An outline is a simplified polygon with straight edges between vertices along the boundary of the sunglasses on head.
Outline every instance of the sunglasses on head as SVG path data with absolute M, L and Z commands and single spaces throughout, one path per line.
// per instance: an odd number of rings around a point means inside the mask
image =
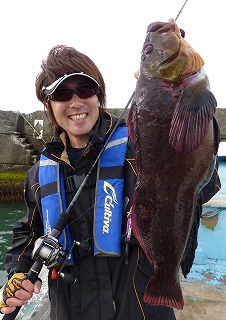
M 47 96 L 48 101 L 49 100 L 61 102 L 66 102 L 71 100 L 73 96 L 73 94 L 75 94 L 81 99 L 86 99 L 91 97 L 99 93 L 99 86 L 91 85 L 85 85 L 87 86 L 82 86 L 77 88 L 77 89 L 60 88 L 53 92 L 52 94 L 48 95 Z

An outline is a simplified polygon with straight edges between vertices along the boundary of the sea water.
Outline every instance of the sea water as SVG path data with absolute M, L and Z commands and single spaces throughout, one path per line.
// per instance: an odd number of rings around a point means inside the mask
M 13 232 L 12 234 L 13 226 L 17 221 L 26 215 L 26 205 L 22 202 L 10 202 L 0 201 L 0 288 L 2 288 L 7 281 L 7 273 L 4 267 L 5 254 L 7 250 L 11 247 Z M 21 310 L 16 319 L 21 320 L 26 320 L 30 319 L 31 313 L 32 315 L 37 306 L 38 307 L 47 291 L 47 278 L 46 280 L 47 272 L 44 266 L 41 277 L 43 280 L 43 284 L 41 292 L 39 295 L 34 295 L 32 299 L 30 300 L 28 305 L 24 306 Z M 0 315 L 0 319 L 2 319 L 3 315 Z
M 26 212 L 26 208 L 24 203 L 22 202 L 17 202 L 9 201 L 11 202 L 0 201 L 0 248 L 1 246 L 0 253 L 0 288 L 4 285 L 7 280 L 6 274 L 7 276 L 7 274 L 4 268 L 4 263 L 5 255 L 6 251 L 10 248 L 12 240 L 12 231 L 14 223 L 18 220 L 25 216 Z

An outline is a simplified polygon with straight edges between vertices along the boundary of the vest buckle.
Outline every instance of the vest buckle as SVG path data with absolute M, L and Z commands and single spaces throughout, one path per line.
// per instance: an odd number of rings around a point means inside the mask
M 73 174 L 75 175 L 67 177 L 66 183 L 67 191 L 70 192 L 74 191 L 75 190 L 79 189 L 80 186 L 85 178 L 85 174 L 83 174 L 80 176 Z

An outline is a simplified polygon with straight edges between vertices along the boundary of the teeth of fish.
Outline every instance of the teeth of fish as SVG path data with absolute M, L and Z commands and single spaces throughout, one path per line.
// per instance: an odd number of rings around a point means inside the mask
M 85 118 L 86 118 L 87 115 L 85 114 L 80 114 L 78 115 L 73 115 L 69 117 L 71 120 L 81 120 Z

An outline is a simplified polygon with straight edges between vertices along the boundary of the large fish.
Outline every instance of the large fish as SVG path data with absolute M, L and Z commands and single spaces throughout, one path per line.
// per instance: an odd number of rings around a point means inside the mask
M 154 276 L 150 278 L 144 295 L 144 301 L 153 305 L 162 305 L 182 309 L 184 304 L 178 273 L 181 261 L 190 232 L 197 199 L 200 190 L 208 181 L 213 171 L 215 159 L 213 128 L 213 117 L 217 104 L 214 96 L 209 89 L 209 82 L 206 74 L 203 69 L 204 61 L 182 37 L 182 33 L 172 18 L 167 23 L 157 22 L 149 25 L 141 56 L 140 72 L 135 91 L 134 99 L 129 114 L 128 123 L 130 135 L 135 147 L 135 154 L 137 170 L 137 182 L 134 194 L 132 213 L 132 227 L 135 235 L 150 262 L 154 263 Z

